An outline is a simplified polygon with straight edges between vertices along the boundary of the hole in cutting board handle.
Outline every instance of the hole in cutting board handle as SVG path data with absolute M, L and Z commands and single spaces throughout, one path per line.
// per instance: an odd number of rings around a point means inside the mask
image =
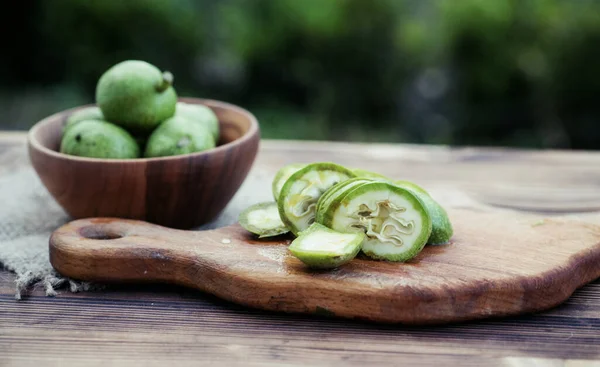
M 101 224 L 96 224 L 79 228 L 79 234 L 83 237 L 88 239 L 99 240 L 111 240 L 118 239 L 124 237 L 124 234 L 119 233 L 109 226 Z

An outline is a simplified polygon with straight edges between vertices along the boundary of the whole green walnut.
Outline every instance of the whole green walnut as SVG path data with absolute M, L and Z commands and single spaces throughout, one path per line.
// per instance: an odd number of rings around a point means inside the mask
M 144 61 L 134 60 L 128 60 L 117 64 L 110 68 L 100 77 L 96 89 L 96 103 L 100 108 L 106 120 L 113 122 L 132 132 L 150 132 L 163 121 L 174 115 L 176 109 L 177 95 L 172 85 L 174 76 L 169 72 L 162 72 L 156 67 Z
M 175 115 L 185 117 L 198 123 L 208 126 L 212 134 L 215 141 L 218 141 L 220 136 L 220 130 L 218 118 L 212 109 L 204 105 L 198 104 L 190 104 L 182 102 L 178 102 L 176 107 L 176 111 Z
M 104 117 L 99 107 L 95 106 L 92 106 L 79 109 L 70 114 L 66 121 L 64 128 L 64 132 L 76 123 L 87 120 L 104 120 Z
M 176 115 L 160 124 L 149 137 L 146 145 L 144 157 L 151 157 L 170 156 L 203 151 L 215 147 L 215 142 L 212 133 L 207 125 L 200 124 L 187 118 Z
M 85 120 L 75 124 L 65 131 L 61 141 L 60 152 L 71 155 L 95 158 L 119 159 L 138 158 L 140 155 L 140 150 L 135 140 L 127 131 L 120 127 L 106 121 L 92 120 Z

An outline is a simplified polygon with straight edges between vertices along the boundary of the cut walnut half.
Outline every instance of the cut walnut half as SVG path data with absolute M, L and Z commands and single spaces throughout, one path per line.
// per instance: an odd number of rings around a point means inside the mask
M 310 164 L 294 173 L 285 183 L 278 198 L 278 207 L 281 218 L 290 230 L 296 235 L 300 232 L 308 228 L 315 220 L 316 208 L 318 200 L 325 191 L 331 187 L 355 176 L 350 170 L 332 163 L 316 163 Z
M 342 192 L 343 197 L 339 198 L 339 205 L 329 208 L 324 215 L 326 224 L 335 231 L 348 233 L 363 232 L 366 236 L 362 246 L 362 251 L 371 258 L 393 261 L 406 261 L 417 255 L 424 247 L 432 231 L 432 224 L 429 216 L 422 201 L 410 191 L 390 183 L 378 181 L 363 183 L 348 191 Z

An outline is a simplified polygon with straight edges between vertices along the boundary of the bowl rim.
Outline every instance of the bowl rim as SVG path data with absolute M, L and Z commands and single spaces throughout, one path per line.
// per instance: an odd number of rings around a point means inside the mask
M 192 97 L 179 97 L 177 102 L 201 104 L 209 106 L 216 106 L 221 108 L 235 111 L 246 116 L 250 123 L 250 126 L 247 132 L 239 138 L 232 141 L 204 151 L 170 156 L 146 158 L 142 157 L 138 158 L 116 158 L 116 159 L 85 157 L 70 155 L 55 151 L 44 146 L 37 140 L 36 135 L 41 126 L 50 120 L 55 119 L 64 114 L 70 111 L 74 111 L 82 108 L 96 106 L 96 104 L 87 104 L 60 111 L 44 118 L 33 125 L 29 130 L 27 134 L 27 140 L 30 147 L 44 154 L 52 156 L 61 159 L 93 163 L 120 164 L 126 163 L 131 164 L 145 162 L 164 161 L 207 156 L 230 149 L 231 148 L 242 145 L 255 137 L 259 132 L 259 125 L 255 116 L 249 111 L 239 106 L 226 102 L 217 100 Z

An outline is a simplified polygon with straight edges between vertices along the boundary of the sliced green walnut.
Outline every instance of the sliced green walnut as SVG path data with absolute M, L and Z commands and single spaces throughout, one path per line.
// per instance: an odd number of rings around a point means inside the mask
M 319 200 L 317 204 L 315 221 L 329 227 L 331 224 L 331 217 L 326 214 L 332 212 L 334 208 L 340 204 L 342 198 L 351 190 L 365 183 L 374 182 L 372 179 L 356 177 L 338 184 L 326 191 Z
M 319 212 L 320 212 L 322 207 L 328 202 L 331 195 L 335 192 L 349 180 L 347 180 L 336 184 L 332 186 L 323 193 L 319 198 L 316 205 L 315 212 L 315 222 L 319 222 L 318 218 Z
M 320 208 L 327 205 L 334 194 L 341 189 L 348 183 L 350 183 L 355 180 L 357 178 L 353 178 L 336 184 L 325 191 L 318 200 L 316 210 L 318 215 Z
M 250 232 L 259 236 L 259 238 L 277 236 L 289 232 L 289 230 L 281 220 L 276 202 L 265 202 L 252 205 L 242 212 L 239 217 L 239 221 L 241 226 Z
M 301 232 L 299 236 L 293 241 L 289 247 L 289 251 L 296 257 L 309 267 L 321 269 L 330 269 L 338 267 L 350 261 L 357 255 L 361 248 L 361 245 L 366 236 L 362 233 L 341 233 L 337 232 L 317 223 L 313 223 L 309 228 Z
M 405 181 L 396 181 L 395 184 L 408 190 L 413 192 L 413 194 L 421 199 L 432 222 L 432 232 L 426 243 L 432 245 L 439 245 L 448 243 L 453 235 L 453 228 L 446 210 L 436 201 L 425 190 L 413 183 Z
M 393 181 L 391 179 L 381 174 L 363 169 L 355 168 L 356 169 L 352 169 L 353 173 L 358 177 L 368 178 L 373 179 L 389 181 Z
M 354 177 L 353 173 L 344 167 L 333 163 L 312 163 L 294 173 L 285 183 L 277 200 L 280 216 L 283 221 L 290 230 L 296 235 L 300 232 L 306 229 L 314 222 L 316 213 L 316 204 L 321 195 L 328 189 L 336 184 Z
M 393 181 L 393 183 L 399 186 L 404 188 L 409 189 L 415 192 L 429 196 L 430 196 L 429 192 L 420 186 L 412 182 L 404 180 L 395 180 L 397 181 Z
M 347 192 L 341 200 L 341 205 L 331 209 L 327 214 L 331 219 L 331 228 L 339 232 L 352 233 L 358 232 L 365 233 L 366 237 L 361 250 L 368 256 L 375 259 L 401 262 L 410 260 L 418 254 L 424 247 L 432 231 L 432 224 L 422 201 L 410 191 L 390 183 L 374 181 L 376 182 L 365 183 Z
M 283 167 L 277 172 L 273 180 L 272 185 L 272 191 L 274 199 L 277 201 L 279 197 L 281 190 L 286 182 L 289 178 L 291 176 L 296 172 L 306 166 L 306 164 L 300 163 L 293 163 L 295 164 L 290 164 Z

